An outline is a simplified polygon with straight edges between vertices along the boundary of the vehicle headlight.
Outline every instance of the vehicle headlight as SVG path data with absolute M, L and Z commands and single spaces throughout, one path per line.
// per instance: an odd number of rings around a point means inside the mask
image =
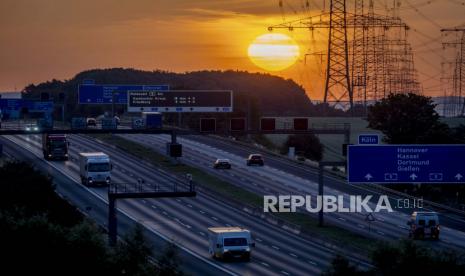
M 30 131 L 31 130 L 30 127 L 26 127 L 26 131 Z
M 93 183 L 91 182 L 93 181 L 91 177 L 89 177 L 88 180 L 89 183 Z
M 111 179 L 108 177 L 106 180 L 107 183 L 110 183 Z
M 228 249 L 224 249 L 224 252 L 228 252 L 230 250 Z
M 34 131 L 38 131 L 38 127 L 34 127 Z

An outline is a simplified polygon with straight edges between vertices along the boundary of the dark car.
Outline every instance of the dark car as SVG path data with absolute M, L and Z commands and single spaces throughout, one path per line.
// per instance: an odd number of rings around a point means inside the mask
M 226 159 L 217 159 L 214 163 L 213 168 L 218 169 L 231 169 L 231 164 L 230 160 Z
M 264 166 L 264 160 L 262 156 L 263 155 L 257 154 L 250 154 L 246 161 L 247 161 L 247 166 L 255 165 Z

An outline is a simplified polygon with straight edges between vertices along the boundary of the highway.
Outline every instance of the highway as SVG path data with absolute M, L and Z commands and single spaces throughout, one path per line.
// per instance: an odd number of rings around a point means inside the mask
M 178 138 L 178 142 L 183 144 L 184 157 L 181 159 L 187 164 L 197 167 L 228 181 L 233 184 L 262 195 L 317 195 L 317 171 L 309 167 L 299 166 L 290 161 L 268 155 L 265 155 L 265 167 L 247 167 L 244 160 L 248 154 L 252 153 L 250 149 L 229 143 L 222 140 L 204 136 L 189 136 Z M 366 219 L 366 214 L 355 213 L 331 213 L 325 215 L 326 220 L 330 223 L 351 231 L 357 233 L 387 240 L 395 240 L 408 237 L 408 229 L 406 223 L 412 210 L 397 211 L 390 213 L 385 212 L 374 214 L 376 220 L 369 225 Z M 465 224 L 465 220 L 455 219 L 448 219 L 453 222 L 454 227 L 458 225 L 460 230 L 443 226 L 441 228 L 441 237 L 439 242 L 429 242 L 428 246 L 439 248 L 445 247 L 456 249 L 465 249 L 465 234 L 462 230 Z M 373 194 L 375 199 L 379 194 L 367 191 L 353 185 L 349 185 L 339 178 L 325 174 L 325 194 L 334 195 L 344 195 L 345 204 L 348 204 L 348 195 Z M 121 135 L 126 138 L 150 147 L 161 153 L 165 153 L 165 143 L 171 138 L 166 135 L 134 135 Z M 216 158 L 227 158 L 232 161 L 233 170 L 216 170 L 211 167 Z M 394 198 L 390 203 L 395 204 Z M 374 208 L 373 204 L 369 205 Z
M 200 190 L 197 198 L 125 200 L 118 201 L 119 231 L 124 232 L 135 220 L 148 228 L 150 239 L 154 244 L 159 245 L 165 240 L 174 240 L 181 248 L 185 271 L 196 275 L 215 275 L 226 274 L 249 275 L 319 275 L 327 266 L 336 253 L 333 248 L 300 237 L 290 232 L 251 216 L 241 210 L 230 207 L 220 199 L 208 195 Z M 58 191 L 74 204 L 80 206 L 82 211 L 92 207 L 88 214 L 99 223 L 105 226 L 107 219 L 107 188 L 88 188 L 81 185 L 76 161 L 78 152 L 93 151 L 102 151 L 110 155 L 115 168 L 112 172 L 112 181 L 120 183 L 134 182 L 138 178 L 144 179 L 147 184 L 169 185 L 174 181 L 180 181 L 163 171 L 139 160 L 118 149 L 104 145 L 84 136 L 70 135 L 70 161 L 46 161 L 42 158 L 40 135 L 25 135 L 21 136 L 4 136 L 5 151 L 11 155 L 27 159 L 55 177 Z M 207 228 L 213 226 L 240 226 L 250 229 L 257 245 L 252 255 L 251 263 L 215 261 L 208 256 Z M 164 139 L 164 137 L 151 137 L 147 139 Z M 362 263 L 363 268 L 368 265 Z

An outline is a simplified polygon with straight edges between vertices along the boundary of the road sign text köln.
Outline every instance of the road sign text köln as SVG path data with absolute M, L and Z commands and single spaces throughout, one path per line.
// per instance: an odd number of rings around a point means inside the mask
M 348 150 L 348 183 L 465 183 L 465 145 L 381 145 L 377 146 L 361 145 L 351 145 Z
M 361 145 L 375 145 L 379 144 L 379 135 L 375 134 L 360 134 L 358 138 L 358 144 Z

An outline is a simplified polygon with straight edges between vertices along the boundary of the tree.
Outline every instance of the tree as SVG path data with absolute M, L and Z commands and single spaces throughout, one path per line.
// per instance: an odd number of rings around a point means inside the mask
M 82 219 L 80 213 L 72 206 L 58 196 L 55 192 L 51 177 L 44 175 L 29 164 L 22 162 L 6 162 L 0 169 L 0 175 L 2 192 L 0 194 L 0 209 L 4 210 L 13 211 L 20 208 L 25 216 L 39 215 L 46 213 L 48 218 L 52 221 L 57 222 L 61 224 L 70 226 L 78 223 Z
M 114 270 L 111 261 L 111 253 L 106 243 L 106 239 L 93 222 L 85 219 L 83 222 L 70 228 L 66 236 L 69 247 L 66 253 L 70 266 L 76 266 L 75 271 L 75 275 L 95 275 L 110 274 L 109 272 Z M 78 266 L 75 265 L 78 260 L 87 260 Z
M 152 249 L 146 240 L 143 234 L 143 228 L 140 224 L 136 224 L 135 228 L 132 231 L 125 235 L 122 242 L 118 243 L 115 254 L 115 265 L 117 266 L 119 273 L 127 275 L 147 276 L 156 274 L 155 266 L 150 263 L 150 258 L 152 258 Z
M 0 194 L 0 253 L 2 257 L 1 275 L 130 275 L 141 276 L 156 275 L 157 271 L 150 261 L 152 254 L 152 249 L 145 239 L 140 225 L 124 237 L 123 242 L 119 243 L 116 249 L 107 247 L 103 234 L 92 222 L 83 219 L 82 215 L 75 208 L 55 193 L 51 178 L 42 174 L 26 163 L 5 163 L 0 169 L 0 175 L 2 190 Z
M 462 124 L 452 130 L 453 134 L 452 134 L 457 144 L 458 143 L 465 143 L 465 125 L 463 124 Z
M 325 275 L 395 275 L 465 275 L 465 260 L 463 256 L 459 256 L 455 251 L 436 251 L 430 248 L 422 247 L 411 241 L 404 241 L 397 244 L 391 244 L 383 243 L 379 244 L 372 254 L 371 259 L 373 266 L 370 270 L 364 271 L 360 271 L 354 266 L 344 257 L 338 256 L 333 260 Z
M 296 153 L 300 154 L 306 158 L 317 161 L 320 161 L 322 158 L 324 149 L 318 137 L 312 134 L 307 135 L 290 135 L 284 145 L 283 151 L 287 151 L 289 147 L 295 147 Z
M 419 246 L 413 242 L 408 240 L 396 245 L 383 244 L 376 249 L 373 254 L 372 259 L 375 268 L 372 271 L 377 275 L 410 275 L 414 274 L 423 275 L 434 275 L 438 274 L 451 275 L 463 275 L 465 271 L 464 259 L 452 251 L 436 251 L 425 247 Z
M 177 247 L 173 243 L 169 243 L 165 248 L 162 254 L 158 260 L 158 275 L 169 276 L 179 276 L 184 274 L 180 269 L 181 262 L 178 253 Z
M 440 122 L 438 113 L 434 110 L 436 106 L 433 102 L 432 98 L 414 94 L 392 94 L 369 108 L 368 117 L 369 127 L 383 132 L 386 142 L 394 144 L 433 143 L 447 143 L 450 139 L 450 128 L 445 124 Z

